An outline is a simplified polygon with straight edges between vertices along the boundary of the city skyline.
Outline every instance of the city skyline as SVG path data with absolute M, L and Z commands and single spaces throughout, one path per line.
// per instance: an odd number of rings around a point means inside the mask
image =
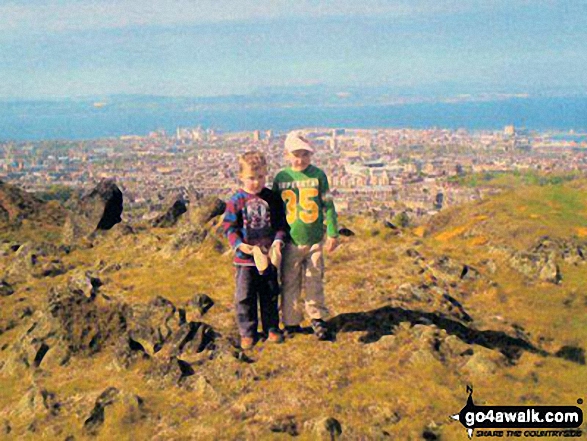
M 29 99 L 120 94 L 139 94 L 181 96 L 207 96 L 248 94 L 269 87 L 301 87 L 322 84 L 344 93 L 350 88 L 387 88 L 400 94 L 407 90 L 417 94 L 470 93 L 537 93 L 554 90 L 569 93 L 585 93 L 587 89 L 587 48 L 581 43 L 587 36 L 582 20 L 587 10 L 586 3 L 549 0 L 508 2 L 502 0 L 462 2 L 450 1 L 369 1 L 360 5 L 347 1 L 258 2 L 246 5 L 232 0 L 219 3 L 204 0 L 196 5 L 183 0 L 163 2 L 145 1 L 138 6 L 131 2 L 68 0 L 64 1 L 12 1 L 0 6 L 0 13 L 4 18 L 0 26 L 0 99 Z

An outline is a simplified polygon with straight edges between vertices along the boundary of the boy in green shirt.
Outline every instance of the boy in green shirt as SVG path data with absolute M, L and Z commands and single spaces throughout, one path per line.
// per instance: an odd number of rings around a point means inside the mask
M 278 173 L 273 181 L 273 191 L 279 194 L 285 205 L 286 217 L 290 230 L 291 241 L 285 245 L 283 260 L 282 285 L 282 318 L 286 331 L 290 334 L 301 331 L 300 324 L 304 318 L 300 301 L 302 285 L 305 289 L 305 310 L 310 318 L 314 332 L 319 340 L 327 340 L 332 337 L 324 319 L 329 315 L 324 299 L 323 280 L 324 271 L 323 250 L 330 252 L 336 248 L 338 241 L 337 216 L 325 173 L 311 163 L 313 149 L 308 141 L 297 133 L 290 133 L 285 140 L 286 157 L 291 165 Z M 324 240 L 323 220 L 326 220 L 326 240 Z

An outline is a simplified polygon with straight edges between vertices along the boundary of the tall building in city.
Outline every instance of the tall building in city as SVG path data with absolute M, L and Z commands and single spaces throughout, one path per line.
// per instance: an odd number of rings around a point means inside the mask
M 253 133 L 253 140 L 256 142 L 260 141 L 261 137 L 260 132 L 259 130 L 255 130 Z
M 515 135 L 515 126 L 513 125 L 509 125 L 504 127 L 504 135 L 509 136 L 511 137 Z

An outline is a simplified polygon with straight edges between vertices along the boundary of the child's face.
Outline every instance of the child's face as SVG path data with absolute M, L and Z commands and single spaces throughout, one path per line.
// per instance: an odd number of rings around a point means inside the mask
M 240 178 L 243 184 L 243 189 L 248 193 L 254 194 L 258 194 L 264 187 L 266 182 L 267 170 L 253 170 L 249 169 L 243 171 L 240 176 Z
M 287 157 L 290 163 L 293 170 L 298 171 L 302 171 L 306 169 L 311 163 L 312 153 L 306 150 L 296 150 L 288 153 Z

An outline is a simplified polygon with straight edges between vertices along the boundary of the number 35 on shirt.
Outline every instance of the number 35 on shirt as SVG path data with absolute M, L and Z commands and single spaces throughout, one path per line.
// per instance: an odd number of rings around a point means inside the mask
M 293 224 L 298 219 L 307 224 L 313 223 L 318 219 L 319 213 L 319 209 L 317 203 L 313 198 L 317 197 L 319 193 L 318 189 L 314 188 L 299 188 L 299 201 L 296 194 L 293 190 L 289 189 L 282 192 L 281 196 L 286 205 L 286 216 L 288 224 Z

